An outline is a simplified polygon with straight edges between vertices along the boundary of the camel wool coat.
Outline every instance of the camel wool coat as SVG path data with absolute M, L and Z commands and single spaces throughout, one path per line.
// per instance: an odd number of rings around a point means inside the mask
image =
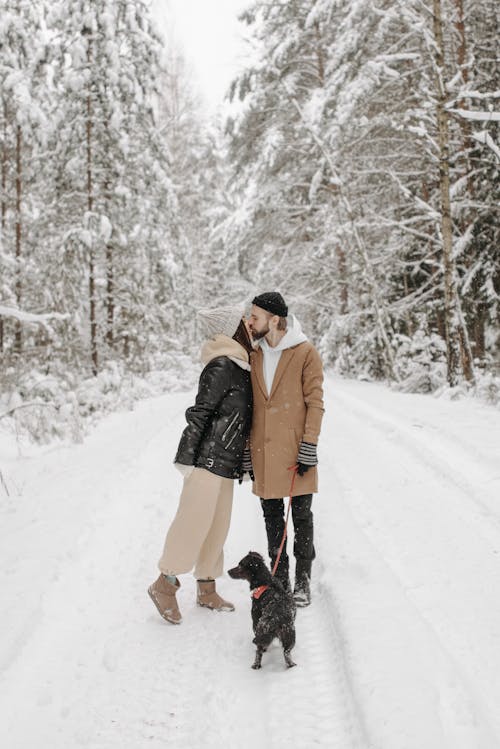
M 300 441 L 317 444 L 324 410 L 323 403 L 323 371 L 321 359 L 315 347 L 307 340 L 282 351 L 274 377 L 271 392 L 268 397 L 263 370 L 263 353 L 260 347 L 251 354 L 251 376 L 254 402 L 250 445 L 254 474 L 253 493 L 264 499 L 289 497 L 292 475 L 291 466 L 296 465 Z M 314 493 L 318 489 L 317 468 L 312 466 L 303 476 L 296 475 L 293 496 Z

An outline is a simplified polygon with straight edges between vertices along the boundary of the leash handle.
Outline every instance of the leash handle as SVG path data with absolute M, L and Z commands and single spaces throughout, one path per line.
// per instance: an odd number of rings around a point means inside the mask
M 287 527 L 291 506 L 293 495 L 293 491 L 298 469 L 298 465 L 293 465 L 287 469 L 292 471 L 292 477 L 289 495 L 289 500 L 285 520 L 285 524 L 283 534 L 273 569 L 271 574 L 274 576 L 278 566 L 280 560 L 284 545 L 287 535 Z

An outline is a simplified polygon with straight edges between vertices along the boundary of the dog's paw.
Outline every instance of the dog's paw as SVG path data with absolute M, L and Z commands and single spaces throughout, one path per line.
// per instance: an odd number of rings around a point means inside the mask
M 286 650 L 285 652 L 284 650 L 284 657 L 285 663 L 287 668 L 291 668 L 297 665 L 296 664 L 292 659 L 291 656 L 290 651 Z

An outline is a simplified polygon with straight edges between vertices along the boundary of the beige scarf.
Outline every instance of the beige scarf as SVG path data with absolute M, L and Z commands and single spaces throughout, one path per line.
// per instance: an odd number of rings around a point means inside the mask
M 214 358 L 221 356 L 226 356 L 243 369 L 250 371 L 249 357 L 247 352 L 242 345 L 233 339 L 223 334 L 218 334 L 206 342 L 203 346 L 201 352 L 201 360 L 205 365 Z

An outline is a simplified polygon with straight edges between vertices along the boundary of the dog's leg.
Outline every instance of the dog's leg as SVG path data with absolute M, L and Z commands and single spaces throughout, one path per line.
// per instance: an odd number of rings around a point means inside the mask
M 257 670 L 261 668 L 261 664 L 263 652 L 266 652 L 259 646 L 257 648 L 254 662 L 252 666 L 253 669 Z
M 284 650 L 283 652 L 285 661 L 287 668 L 290 668 L 296 666 L 296 663 L 291 659 L 291 655 L 289 650 Z
M 283 650 L 284 658 L 288 669 L 296 665 L 291 658 L 291 652 L 295 644 L 295 629 L 292 622 L 288 623 L 280 629 L 279 637 Z

